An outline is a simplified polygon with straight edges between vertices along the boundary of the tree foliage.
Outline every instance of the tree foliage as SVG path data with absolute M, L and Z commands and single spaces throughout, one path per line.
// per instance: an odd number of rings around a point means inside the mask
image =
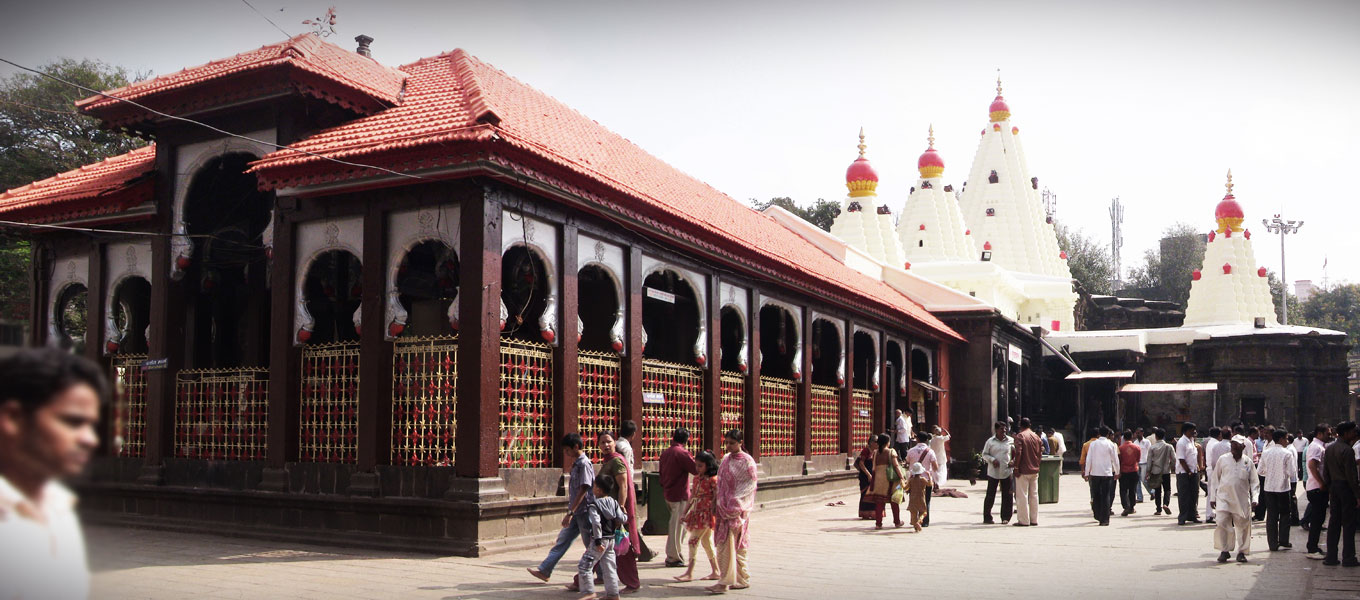
M 31 73 L 18 73 L 0 81 L 0 190 L 8 190 L 144 146 L 144 141 L 100 128 L 98 120 L 77 113 L 74 102 L 91 94 L 77 88 Z M 0 229 L 0 319 L 24 319 L 27 315 L 29 292 L 27 277 L 29 265 L 29 235 L 20 230 Z M 44 73 L 94 89 L 107 90 L 121 87 L 141 76 L 130 76 L 125 69 L 90 60 L 62 59 L 39 68 Z
M 1113 265 L 1108 246 L 1096 242 L 1082 231 L 1058 224 L 1056 228 L 1058 243 L 1061 250 L 1067 253 L 1069 267 L 1073 276 L 1088 293 L 1095 294 L 1112 294 Z
M 789 197 L 777 197 L 763 202 L 752 198 L 749 203 L 755 210 L 762 211 L 771 206 L 778 206 L 798 216 L 824 230 L 829 232 L 836 216 L 840 213 L 838 203 L 819 198 L 806 208 L 800 206 Z
M 1182 222 L 1166 228 L 1158 247 L 1145 251 L 1142 264 L 1131 268 L 1128 279 L 1131 294 L 1147 299 L 1172 301 L 1184 306 L 1188 300 L 1193 271 L 1202 266 L 1205 249 L 1205 233 L 1190 225 Z
M 1346 333 L 1351 344 L 1360 343 L 1360 284 L 1338 285 L 1327 291 L 1318 290 L 1308 301 L 1298 306 L 1292 313 L 1291 322 L 1304 325 L 1341 331 Z

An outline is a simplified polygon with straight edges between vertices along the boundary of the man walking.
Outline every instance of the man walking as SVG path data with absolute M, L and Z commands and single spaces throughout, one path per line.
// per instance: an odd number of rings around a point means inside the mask
M 1144 501 L 1144 489 L 1147 483 L 1147 477 L 1149 454 L 1151 443 L 1149 439 L 1145 436 L 1143 428 L 1137 428 L 1134 433 L 1135 442 L 1139 447 L 1140 451 L 1139 466 L 1139 483 L 1137 487 L 1137 495 L 1136 502 L 1140 503 Z
M 595 476 L 595 472 L 590 460 L 583 451 L 583 443 L 579 434 L 571 433 L 564 436 L 561 442 L 565 462 L 569 463 L 568 510 L 561 522 L 561 529 L 553 546 L 546 557 L 537 568 L 527 568 L 528 572 L 536 578 L 547 583 L 557 564 L 583 529 L 589 531 L 589 525 L 586 513 L 586 505 L 590 496 Z
M 1246 554 L 1250 551 L 1251 514 L 1257 504 L 1259 485 L 1257 469 L 1246 450 L 1249 440 L 1240 436 L 1233 436 L 1230 441 L 1230 454 L 1220 457 L 1214 472 L 1215 483 L 1211 500 L 1215 509 L 1217 522 L 1214 539 L 1215 548 L 1220 551 L 1218 562 L 1223 563 L 1228 561 L 1233 550 L 1237 552 L 1236 560 L 1240 563 L 1247 562 Z
M 1289 505 L 1293 503 L 1293 498 L 1290 494 L 1297 477 L 1292 449 L 1286 445 L 1288 434 L 1281 428 L 1273 432 L 1273 443 L 1261 456 L 1258 471 L 1264 482 L 1261 493 L 1261 503 L 1266 506 L 1267 542 L 1271 552 L 1281 548 L 1288 549 L 1293 547 L 1289 542 L 1290 516 Z
M 1171 487 L 1170 480 L 1175 468 L 1175 449 L 1164 440 L 1166 433 L 1162 428 L 1153 428 L 1153 434 L 1156 439 L 1149 451 L 1149 472 L 1151 497 L 1156 508 L 1155 514 L 1159 515 L 1163 513 L 1170 515 L 1169 504 L 1169 499 L 1171 495 Z
M 1188 522 L 1197 523 L 1202 521 L 1196 516 L 1199 492 L 1199 455 L 1194 438 L 1198 430 L 1193 422 L 1187 422 L 1182 425 L 1182 435 L 1176 443 L 1176 472 L 1178 507 L 1178 525 L 1183 525 Z
M 76 497 L 57 480 L 81 473 L 98 444 L 97 426 L 101 406 L 108 395 L 108 386 L 98 367 L 88 360 L 54 348 L 20 350 L 0 362 L 0 491 L 0 578 L 0 598 L 87 598 L 90 580 L 81 526 L 74 509 Z
M 1121 516 L 1126 517 L 1136 512 L 1137 492 L 1139 485 L 1139 463 L 1142 453 L 1141 449 L 1134 440 L 1132 431 L 1126 429 L 1123 433 L 1123 443 L 1118 446 L 1119 470 L 1119 492 L 1123 511 Z
M 899 457 L 904 457 L 911 444 L 913 438 L 911 434 L 912 426 L 910 415 L 906 413 L 903 410 L 899 409 L 895 411 L 896 417 L 894 428 L 894 449 Z
M 1055 431 L 1051 426 L 1043 428 L 1050 441 L 1050 446 L 1052 454 L 1063 460 L 1067 449 L 1061 432 Z M 1060 476 L 1064 471 L 1063 463 L 1061 461 L 1058 466 Z
M 1038 502 L 1037 481 L 1043 450 L 1039 436 L 1031 430 L 1031 420 L 1023 416 L 1019 422 L 1021 430 L 1014 438 L 1015 471 L 1017 491 L 1018 513 L 1016 526 L 1028 526 L 1037 525 Z
M 747 556 L 749 545 L 749 513 L 754 507 L 757 484 L 757 468 L 755 460 L 742 450 L 743 435 L 741 429 L 731 429 L 724 435 L 726 455 L 722 458 L 717 479 L 715 498 L 715 541 L 718 546 L 718 558 L 721 576 L 718 583 L 705 589 L 711 593 L 720 594 L 732 589 L 745 589 L 750 585 L 747 567 Z
M 665 566 L 670 567 L 686 566 L 680 554 L 686 531 L 684 524 L 684 517 L 690 496 L 689 476 L 698 473 L 698 467 L 694 458 L 685 446 L 689 438 L 689 431 L 684 427 L 679 427 L 673 431 L 671 447 L 661 453 L 659 460 L 659 478 L 663 491 L 663 495 L 670 511 Z
M 1322 560 L 1325 556 L 1319 544 L 1329 502 L 1329 495 L 1323 479 L 1324 466 L 1323 461 L 1328 442 L 1332 441 L 1331 428 L 1327 423 L 1321 423 L 1316 426 L 1314 436 L 1306 451 L 1305 467 L 1308 473 L 1305 492 L 1308 503 L 1303 519 L 1307 523 L 1309 531 L 1306 548 L 1307 558 Z
M 1215 523 L 1215 512 L 1210 505 L 1210 498 L 1213 494 L 1214 478 L 1214 472 L 1218 459 L 1230 452 L 1231 446 L 1229 439 L 1233 435 L 1230 428 L 1211 427 L 1204 445 L 1205 459 L 1206 491 L 1204 511 L 1204 518 L 1207 523 Z
M 1326 486 L 1329 491 L 1330 521 L 1327 534 L 1327 547 L 1324 565 L 1354 567 L 1358 566 L 1355 544 L 1357 514 L 1360 510 L 1360 484 L 1357 480 L 1356 454 L 1353 447 L 1360 439 L 1360 434 L 1354 422 L 1347 421 L 1336 425 L 1337 442 L 1328 447 L 1324 455 L 1323 463 L 1325 468 Z M 1338 561 L 1338 550 L 1341 550 L 1341 560 Z
M 1011 518 L 1013 497 L 1011 477 L 1014 465 L 1013 452 L 1013 441 L 1006 434 L 1008 427 L 1004 421 L 997 421 L 994 425 L 994 437 L 988 439 L 982 451 L 983 460 L 987 463 L 987 489 L 984 501 L 984 524 L 994 524 L 991 512 L 999 485 L 1002 494 L 1001 513 L 1002 523 L 1007 524 Z
M 1120 462 L 1118 449 L 1107 437 L 1111 433 L 1108 427 L 1102 426 L 1097 431 L 1098 438 L 1090 442 L 1083 470 L 1083 477 L 1089 484 L 1092 501 L 1093 516 L 1101 526 L 1109 526 L 1111 504 L 1109 500 Z

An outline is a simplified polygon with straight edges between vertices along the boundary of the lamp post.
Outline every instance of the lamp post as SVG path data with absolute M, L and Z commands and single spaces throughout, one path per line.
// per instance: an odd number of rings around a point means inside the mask
M 1272 220 L 1263 219 L 1263 224 L 1269 232 L 1279 234 L 1281 245 L 1281 277 L 1284 288 L 1282 296 L 1282 325 L 1288 325 L 1288 303 L 1289 283 L 1285 261 L 1285 235 L 1298 233 L 1304 222 L 1291 220 L 1282 220 L 1280 214 L 1276 214 Z

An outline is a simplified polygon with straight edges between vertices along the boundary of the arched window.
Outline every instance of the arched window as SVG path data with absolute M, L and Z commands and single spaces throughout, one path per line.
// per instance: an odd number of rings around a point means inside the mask
M 501 299 L 506 311 L 503 335 L 511 338 L 541 343 L 543 339 L 539 321 L 547 306 L 552 284 L 544 260 L 527 246 L 516 245 L 506 250 L 502 258 L 502 286 Z
M 593 264 L 583 267 L 578 273 L 578 315 L 581 327 L 579 349 L 585 351 L 608 352 L 619 352 L 623 350 L 620 304 L 618 285 L 613 275 L 606 268 Z
M 798 327 L 792 313 L 784 307 L 773 304 L 767 304 L 761 308 L 760 316 L 761 376 L 787 379 L 799 379 L 797 372 L 799 365 L 795 365 L 795 358 L 798 352 Z
M 303 289 L 305 305 L 314 322 L 310 337 L 305 341 L 309 344 L 322 344 L 336 342 L 353 342 L 358 340 L 359 334 L 354 322 L 355 312 L 359 310 L 361 297 L 361 267 L 359 259 L 349 252 L 342 250 L 330 250 L 316 257 L 309 265 Z
M 422 336 L 448 336 L 454 333 L 454 304 L 459 290 L 459 261 L 455 250 L 438 240 L 427 240 L 414 245 L 402 258 L 397 270 L 396 285 L 399 303 L 406 314 L 403 324 L 389 324 L 389 334 L 411 337 Z
M 57 337 L 54 341 L 58 346 L 75 354 L 84 353 L 87 325 L 87 307 L 88 291 L 84 284 L 74 283 L 63 287 L 54 305 L 53 320 Z
M 862 390 L 872 390 L 874 385 L 874 372 L 877 367 L 877 351 L 875 342 L 872 336 L 867 332 L 859 331 L 854 334 L 853 387 Z
M 729 305 L 721 308 L 720 315 L 721 370 L 736 373 L 746 373 L 747 365 L 743 354 L 746 343 L 746 324 L 740 312 L 734 307 Z
M 835 323 L 822 319 L 815 319 L 812 324 L 811 348 L 812 356 L 812 383 L 816 385 L 838 386 L 843 384 L 842 354 L 841 349 L 842 343 L 840 329 Z
M 122 279 L 115 288 L 112 300 L 112 318 L 115 331 L 108 341 L 111 351 L 121 354 L 146 354 L 148 350 L 148 341 L 146 335 L 150 317 L 150 300 L 151 286 L 145 278 L 135 276 Z
M 644 358 L 688 365 L 695 363 L 697 358 L 695 347 L 699 333 L 699 309 L 697 293 L 690 283 L 676 271 L 666 269 L 648 275 L 644 280 L 642 315 L 645 343 L 643 351 Z

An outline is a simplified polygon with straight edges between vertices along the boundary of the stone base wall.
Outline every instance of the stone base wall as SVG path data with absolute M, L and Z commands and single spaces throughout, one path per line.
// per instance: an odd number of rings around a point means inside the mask
M 502 470 L 502 477 L 477 480 L 454 478 L 449 468 L 380 467 L 376 474 L 354 472 L 352 465 L 292 464 L 281 470 L 266 469 L 264 463 L 175 460 L 156 468 L 161 484 L 144 483 L 148 471 L 138 459 L 98 458 L 89 478 L 75 483 L 83 518 L 90 522 L 355 547 L 472 556 L 551 545 L 567 505 L 561 485 L 562 475 L 558 469 Z M 803 457 L 767 457 L 762 463 L 756 502 L 760 508 L 782 506 L 852 493 L 857 487 L 854 472 L 846 469 L 846 455 L 831 455 L 804 462 Z M 645 519 L 645 499 L 639 498 L 639 519 Z

